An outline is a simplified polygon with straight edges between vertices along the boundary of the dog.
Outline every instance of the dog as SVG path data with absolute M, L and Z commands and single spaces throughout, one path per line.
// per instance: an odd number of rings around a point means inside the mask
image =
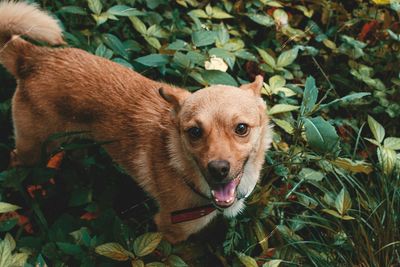
M 36 6 L 22 2 L 4 1 L 0 3 L 0 63 L 16 78 L 17 87 L 12 100 L 12 114 L 16 141 L 15 160 L 22 165 L 31 165 L 37 163 L 43 142 L 53 133 L 75 131 L 87 132 L 89 137 L 99 141 L 110 140 L 104 147 L 115 162 L 124 168 L 135 181 L 157 201 L 159 210 L 154 219 L 158 229 L 170 243 L 179 243 L 204 227 L 220 212 L 227 217 L 234 217 L 245 208 L 245 199 L 253 190 L 259 178 L 266 151 L 270 146 L 272 132 L 266 112 L 266 105 L 261 96 L 263 77 L 258 75 L 254 82 L 237 87 L 222 85 L 214 85 L 191 93 L 183 89 L 149 79 L 129 69 L 111 61 L 74 48 L 37 46 L 19 36 L 23 36 L 52 45 L 65 45 L 61 30 L 54 18 Z

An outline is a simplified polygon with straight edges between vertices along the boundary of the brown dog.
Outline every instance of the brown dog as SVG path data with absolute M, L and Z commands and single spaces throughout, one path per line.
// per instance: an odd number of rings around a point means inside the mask
M 251 193 L 257 182 L 264 159 L 264 154 L 271 142 L 271 132 L 266 114 L 266 106 L 260 95 L 263 80 L 259 75 L 254 82 L 240 87 L 217 85 L 200 90 L 192 94 L 182 89 L 148 79 L 120 65 L 78 49 L 70 48 L 49 48 L 36 46 L 14 35 L 22 35 L 52 44 L 63 44 L 61 29 L 53 18 L 31 5 L 6 1 L 0 4 L 0 62 L 16 77 L 18 84 L 13 100 L 13 115 L 16 143 L 16 155 L 20 164 L 33 164 L 38 161 L 41 145 L 51 133 L 70 131 L 87 131 L 93 139 L 103 141 L 113 140 L 104 147 L 114 160 L 124 168 L 148 192 L 155 198 L 161 208 L 155 218 L 156 224 L 167 240 L 175 243 L 184 240 L 191 234 L 200 230 L 219 212 L 230 217 L 239 213 L 244 207 L 244 199 Z M 202 208 L 198 213 L 195 208 L 213 203 L 219 209 Z M 191 208 L 195 209 L 177 213 L 171 222 L 171 213 Z

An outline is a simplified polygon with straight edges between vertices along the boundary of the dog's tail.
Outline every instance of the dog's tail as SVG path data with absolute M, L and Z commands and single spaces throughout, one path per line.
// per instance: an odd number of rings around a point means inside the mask
M 28 4 L 24 2 L 18 2 L 6 0 L 2 1 L 0 0 L 0 62 L 14 75 L 16 71 L 16 61 L 19 53 L 18 48 L 27 43 L 14 35 L 20 35 L 28 37 L 34 40 L 41 41 L 54 45 L 59 44 L 65 44 L 62 35 L 62 31 L 56 20 L 44 11 L 40 10 L 36 5 Z

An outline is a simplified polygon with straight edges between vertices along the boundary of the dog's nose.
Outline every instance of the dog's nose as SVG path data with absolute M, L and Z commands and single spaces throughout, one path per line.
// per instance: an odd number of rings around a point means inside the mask
M 212 160 L 214 161 L 210 161 L 207 166 L 208 168 L 208 170 L 212 177 L 218 180 L 222 180 L 226 178 L 229 173 L 230 168 L 230 164 L 228 161 L 224 160 Z

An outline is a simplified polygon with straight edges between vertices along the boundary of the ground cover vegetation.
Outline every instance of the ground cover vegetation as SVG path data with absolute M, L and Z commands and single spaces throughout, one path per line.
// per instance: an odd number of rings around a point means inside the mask
M 156 204 L 110 159 L 96 142 L 76 139 L 77 133 L 58 133 L 49 138 L 67 137 L 70 141 L 58 149 L 66 155 L 61 163 L 56 156 L 47 164 L 47 156 L 43 155 L 43 164 L 29 168 L 8 168 L 9 154 L 14 145 L 11 118 L 11 99 L 16 83 L 4 69 L 0 69 L 0 246 L 0 266 L 323 266 L 400 266 L 400 52 L 400 2 L 395 0 L 351 1 L 324 0 L 290 1 L 251 0 L 247 1 L 149 0 L 74 1 L 44 0 L 37 3 L 57 17 L 65 30 L 65 37 L 69 45 L 112 60 L 154 79 L 176 84 L 192 91 L 211 84 L 239 85 L 251 81 L 260 73 L 265 79 L 263 93 L 274 128 L 273 148 L 266 154 L 266 162 L 260 182 L 247 202 L 248 207 L 244 213 L 232 220 L 220 219 L 205 232 L 181 245 L 173 246 L 162 240 L 151 219 L 157 208 Z

